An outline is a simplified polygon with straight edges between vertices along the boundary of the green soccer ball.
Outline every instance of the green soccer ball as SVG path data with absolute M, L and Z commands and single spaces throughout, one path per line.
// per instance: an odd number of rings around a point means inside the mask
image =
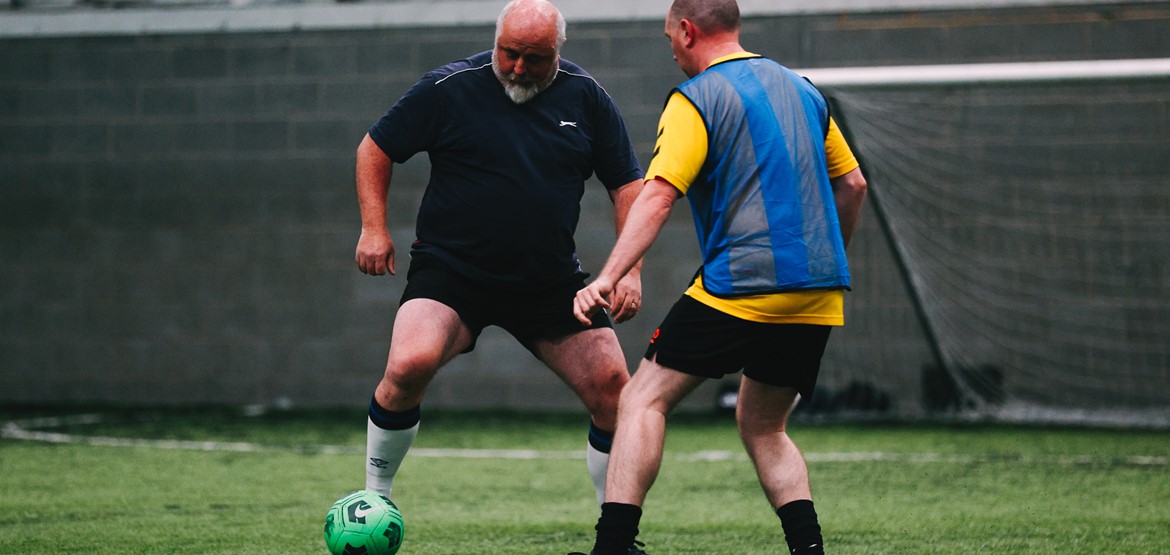
M 324 538 L 329 551 L 334 555 L 393 555 L 399 551 L 404 535 L 404 522 L 400 511 L 388 498 L 372 491 L 364 490 L 349 494 L 333 504 L 325 518 L 324 527 Z

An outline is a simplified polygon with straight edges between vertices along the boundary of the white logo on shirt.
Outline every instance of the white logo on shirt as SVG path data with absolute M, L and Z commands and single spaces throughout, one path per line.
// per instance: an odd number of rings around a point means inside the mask
M 577 122 L 567 121 L 560 121 L 559 127 L 570 126 L 577 128 Z

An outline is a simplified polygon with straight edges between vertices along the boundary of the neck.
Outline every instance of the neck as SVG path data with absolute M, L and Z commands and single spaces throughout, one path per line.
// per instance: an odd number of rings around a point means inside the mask
M 718 59 L 728 55 L 744 52 L 746 51 L 739 43 L 737 37 L 731 37 L 726 40 L 713 43 L 704 49 L 702 53 L 701 59 L 703 63 L 703 68 L 709 67 L 711 63 Z

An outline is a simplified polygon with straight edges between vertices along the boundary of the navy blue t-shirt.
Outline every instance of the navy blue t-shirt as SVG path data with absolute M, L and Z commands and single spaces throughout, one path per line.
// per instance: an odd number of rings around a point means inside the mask
M 412 257 L 432 255 L 459 273 L 476 279 L 505 283 L 541 282 L 569 277 L 581 271 L 573 238 L 579 218 L 585 180 L 595 173 L 606 189 L 614 189 L 643 176 L 618 109 L 603 88 L 580 67 L 562 58 L 557 75 L 548 88 L 524 104 L 516 105 L 506 95 L 491 66 L 490 50 L 449 64 L 425 74 L 369 131 L 371 139 L 396 163 L 403 163 L 422 150 L 428 152 L 433 169 L 418 213 Z

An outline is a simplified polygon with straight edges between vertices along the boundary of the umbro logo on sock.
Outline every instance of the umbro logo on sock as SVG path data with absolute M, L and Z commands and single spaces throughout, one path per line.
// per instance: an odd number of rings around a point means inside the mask
M 370 463 L 373 467 L 381 469 L 388 467 L 389 461 L 383 460 L 379 458 L 372 457 L 368 459 Z
M 559 127 L 570 126 L 577 128 L 577 122 L 569 121 L 561 121 L 560 120 Z

